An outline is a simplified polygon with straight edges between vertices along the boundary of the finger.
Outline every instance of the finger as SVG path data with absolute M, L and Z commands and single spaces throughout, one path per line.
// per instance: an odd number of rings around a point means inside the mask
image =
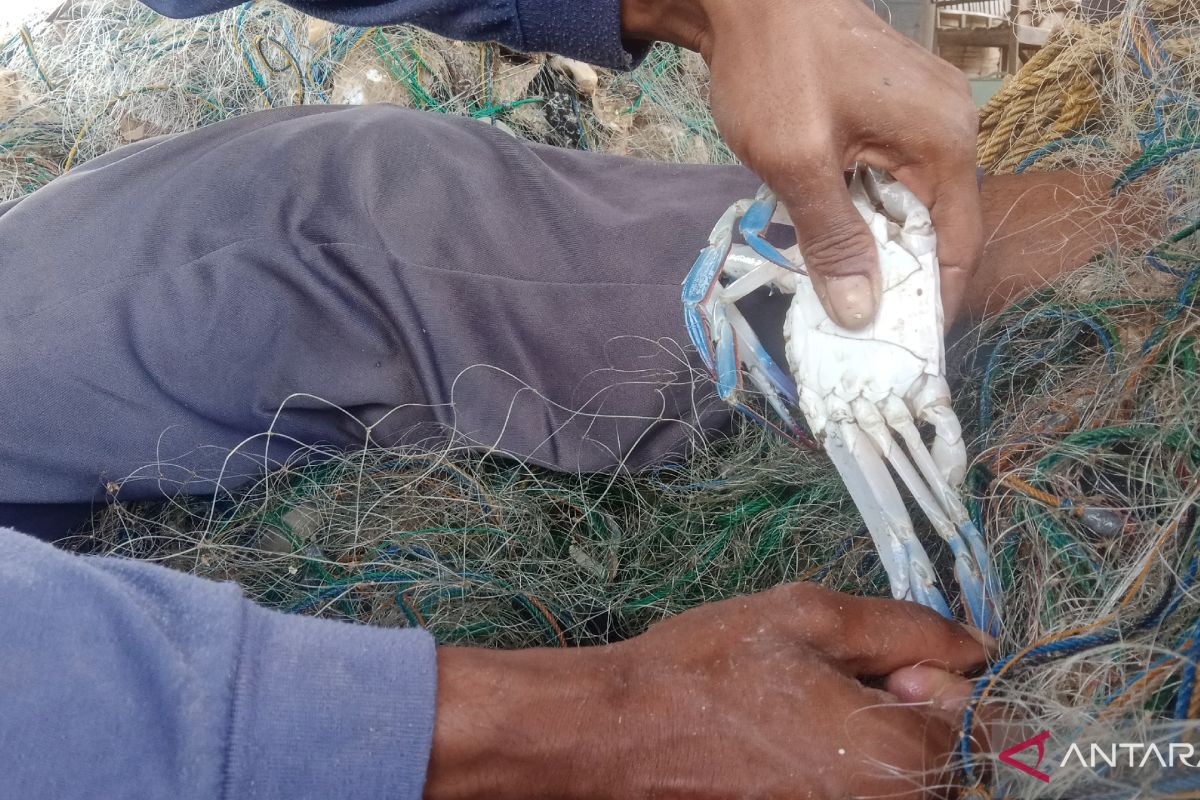
M 978 265 L 982 254 L 984 233 L 980 194 L 973 164 L 964 164 L 957 169 L 953 178 L 940 186 L 929 210 L 938 241 L 937 253 L 939 262 L 944 316 L 947 326 L 955 320 L 961 308 L 970 279 Z
M 833 321 L 845 328 L 858 329 L 870 323 L 875 315 L 879 300 L 880 284 L 875 240 L 859 212 L 852 203 L 841 171 L 805 172 L 802 178 L 776 190 L 777 195 L 789 212 L 808 273 L 826 311 Z
M 787 617 L 780 617 L 787 633 L 831 658 L 849 672 L 860 677 L 883 677 L 902 667 L 923 663 L 935 664 L 951 671 L 964 672 L 984 664 L 988 647 L 995 644 L 982 632 L 946 619 L 930 609 L 908 601 L 859 597 L 838 593 L 813 584 L 791 584 L 766 594 L 778 593 L 778 599 L 791 606 Z
M 899 669 L 887 677 L 884 687 L 901 702 L 921 706 L 930 713 L 944 720 L 954 728 L 961 730 L 963 723 L 963 715 L 973 695 L 976 681 L 927 665 L 918 665 Z M 996 730 L 1012 728 L 1011 723 L 1006 723 L 998 707 L 981 704 L 976 709 L 970 732 L 974 750 L 987 752 L 991 747 L 989 741 L 995 738 Z M 1018 725 L 1015 730 L 1025 732 L 1025 726 Z
M 945 718 L 952 723 L 958 721 L 971 696 L 975 682 L 959 675 L 925 663 L 908 667 L 903 667 L 888 675 L 884 685 L 886 690 L 897 697 L 903 703 L 926 705 L 929 711 Z

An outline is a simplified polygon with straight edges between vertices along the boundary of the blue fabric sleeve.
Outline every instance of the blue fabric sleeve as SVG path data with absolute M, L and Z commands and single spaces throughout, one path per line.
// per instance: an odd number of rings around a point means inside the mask
M 526 52 L 552 52 L 608 68 L 628 69 L 645 53 L 645 44 L 624 44 L 621 35 L 620 0 L 283 0 L 289 5 L 305 13 L 343 25 L 364 26 L 409 23 L 453 39 L 472 41 L 496 41 L 515 50 Z M 142 0 L 148 5 L 166 16 L 180 18 L 214 13 L 240 4 L 241 0 Z
M 327 797 L 404 799 L 421 797 L 431 742 L 436 691 L 435 646 L 425 631 L 380 629 L 271 612 L 246 601 L 236 586 L 199 579 L 150 564 L 68 554 L 22 534 L 0 530 L 0 798 L 169 798 L 173 800 Z

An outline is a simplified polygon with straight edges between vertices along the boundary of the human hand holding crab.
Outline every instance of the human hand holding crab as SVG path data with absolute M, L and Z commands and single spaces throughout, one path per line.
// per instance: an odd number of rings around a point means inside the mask
M 667 41 L 700 52 L 710 69 L 710 104 L 716 124 L 733 153 L 774 191 L 795 222 L 801 251 L 826 313 L 846 328 L 861 328 L 872 319 L 882 285 L 872 237 L 847 192 L 841 173 L 858 162 L 886 170 L 907 186 L 928 209 L 939 234 L 937 245 L 943 300 L 951 318 L 956 315 L 983 248 L 983 224 L 975 168 L 976 111 L 964 74 L 896 31 L 860 0 L 622 0 L 622 29 L 628 38 Z
M 688 332 L 716 380 L 720 397 L 743 410 L 746 377 L 788 428 L 801 435 L 789 409 L 798 406 L 842 476 L 873 537 L 895 597 L 914 600 L 950 616 L 949 606 L 936 586 L 934 570 L 916 534 L 888 467 L 899 477 L 952 552 L 965 610 L 972 625 L 994 634 L 999 630 L 998 583 L 980 532 L 971 521 L 957 493 L 966 468 L 966 452 L 944 372 L 943 315 L 935 237 L 928 211 L 910 191 L 891 178 L 864 168 L 856 171 L 849 187 L 853 205 L 872 233 L 880 269 L 881 292 L 877 312 L 865 327 L 853 331 L 830 318 L 795 246 L 781 251 L 766 236 L 770 224 L 794 224 L 766 186 L 751 200 L 738 201 L 722 215 L 684 283 L 683 298 Z M 774 361 L 734 303 L 764 286 L 794 295 L 784 324 L 789 374 Z M 925 444 L 917 423 L 925 422 L 935 431 L 932 447 Z

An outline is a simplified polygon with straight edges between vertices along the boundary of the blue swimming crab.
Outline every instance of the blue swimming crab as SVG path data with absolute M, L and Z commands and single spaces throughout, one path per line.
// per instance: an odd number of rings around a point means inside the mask
M 999 583 L 982 536 L 963 505 L 959 492 L 967 462 L 966 448 L 947 384 L 936 238 L 927 209 L 906 187 L 883 173 L 859 167 L 849 185 L 853 202 L 875 237 L 882 289 L 876 318 L 860 331 L 843 328 L 829 318 L 803 265 L 798 246 L 779 248 L 767 238 L 770 225 L 792 226 L 788 214 L 765 185 L 753 198 L 735 202 L 720 218 L 684 282 L 682 295 L 688 332 L 725 401 L 746 410 L 747 381 L 761 395 L 785 427 L 800 434 L 792 410 L 798 408 L 841 475 L 872 536 L 895 597 L 917 601 L 951 617 L 928 556 L 916 534 L 893 475 L 898 477 L 951 551 L 966 613 L 971 624 L 994 635 L 999 629 Z M 787 371 L 772 358 L 735 302 L 762 288 L 792 294 L 784 329 Z M 923 422 L 932 430 L 932 443 L 927 445 L 920 426 Z

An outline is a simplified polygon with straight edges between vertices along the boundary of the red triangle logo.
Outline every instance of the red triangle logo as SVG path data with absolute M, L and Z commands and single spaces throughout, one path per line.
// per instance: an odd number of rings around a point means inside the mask
M 1044 731 L 999 753 L 999 760 L 1041 781 L 1048 783 L 1050 779 L 1049 775 L 1036 768 L 1040 765 L 1045 755 L 1045 741 L 1049 736 L 1049 731 Z M 1017 753 L 1032 747 L 1036 748 L 1037 757 L 1032 766 L 1016 759 L 1012 757 Z

